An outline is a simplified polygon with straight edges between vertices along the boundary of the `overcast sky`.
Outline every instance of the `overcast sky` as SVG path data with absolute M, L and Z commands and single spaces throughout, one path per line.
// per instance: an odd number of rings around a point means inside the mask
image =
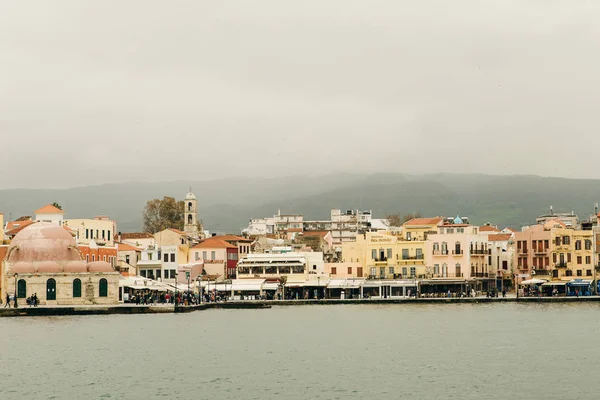
M 413 1 L 385 0 L 127 1 L 0 1 L 0 187 L 61 187 L 110 182 L 209 179 L 241 175 L 272 176 L 348 171 L 425 173 L 442 171 L 600 178 L 600 23 L 600 1 L 500 0 L 425 0 Z

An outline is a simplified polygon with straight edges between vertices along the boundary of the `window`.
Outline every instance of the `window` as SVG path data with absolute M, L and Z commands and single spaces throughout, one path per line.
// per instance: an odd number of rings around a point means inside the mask
M 106 263 L 107 257 L 105 254 L 103 257 L 103 261 L 105 261 Z
M 337 273 L 337 269 L 336 267 L 332 267 L 331 269 L 331 273 L 332 275 L 336 275 Z
M 87 254 L 86 257 L 86 263 L 89 263 L 89 254 Z
M 457 228 L 457 233 L 464 233 L 464 228 Z
M 553 253 L 553 263 L 556 263 L 557 261 L 557 254 L 555 253 Z
M 406 237 L 407 235 L 407 239 L 408 241 L 412 240 L 411 232 L 407 232 Z
M 446 242 L 442 242 L 442 254 L 448 254 L 447 244 Z
M 81 280 L 79 279 L 74 279 L 73 284 L 72 290 L 72 294 L 73 298 L 80 298 L 81 296 Z
M 571 260 L 571 253 L 567 253 L 567 262 L 569 262 L 570 264 Z
M 357 276 L 362 277 L 363 275 L 363 271 L 362 267 L 357 267 Z
M 592 271 L 591 269 L 587 269 L 586 272 L 586 276 L 592 276 Z
M 393 257 L 392 253 L 392 249 L 390 248 L 388 248 L 387 251 L 387 257 L 388 259 L 392 259 Z
M 200 258 L 200 254 L 199 252 L 195 252 L 195 259 L 197 262 Z
M 188 211 L 192 211 L 192 202 L 189 202 L 188 205 Z
M 111 241 L 111 232 L 109 229 L 107 232 L 107 237 L 108 241 Z
M 545 266 L 549 266 L 550 265 L 549 258 L 550 257 L 545 257 Z
M 99 231 L 100 230 L 96 229 L 96 233 L 95 238 L 98 239 L 99 237 Z
M 126 255 L 125 258 L 125 262 L 128 264 L 130 264 L 130 255 Z
M 569 245 L 570 243 L 570 237 L 568 236 L 563 236 L 562 241 L 564 245 Z
M 189 225 L 193 224 L 192 215 L 190 215 L 192 214 L 188 215 L 188 225 Z
M 151 260 L 149 261 L 153 260 L 153 254 L 152 253 L 148 253 L 148 260 Z
M 455 277 L 460 277 L 462 276 L 461 271 L 461 267 L 460 263 L 457 263 L 455 266 Z
M 556 246 L 560 246 L 561 244 L 561 238 L 557 236 L 555 239 L 555 244 Z
M 106 279 L 105 278 L 101 278 L 99 282 L 99 297 L 107 297 L 108 295 L 108 283 Z
M 176 270 L 170 270 L 170 277 L 171 279 L 175 279 L 177 274 L 176 275 Z
M 376 269 L 375 267 L 371 267 L 370 270 L 370 274 L 371 276 L 375 276 L 376 274 Z
M 409 249 L 402 249 L 402 259 L 404 260 L 409 259 Z
M 591 256 L 586 256 L 585 259 L 585 264 L 591 264 Z
M 410 267 L 410 276 L 413 278 L 417 277 L 416 276 L 416 267 Z
M 146 270 L 140 270 L 140 275 L 145 278 L 147 277 L 147 275 Z
M 347 272 L 350 276 L 352 273 L 352 267 L 348 267 L 347 270 Z
M 216 253 L 215 251 L 211 251 L 211 260 L 215 260 L 216 258 Z
M 47 280 L 46 285 L 46 299 L 50 301 L 52 301 L 56 300 L 56 281 L 52 278 L 51 278 Z
M 585 242 L 585 250 L 591 250 L 592 248 L 592 241 L 588 239 L 586 239 Z
M 85 238 L 88 239 L 89 239 L 89 229 L 86 229 L 85 232 Z
M 408 273 L 408 268 L 406 267 L 402 267 L 402 275 L 403 277 L 407 277 Z
M 565 275 L 567 276 L 571 276 L 573 275 L 572 271 L 573 272 L 572 270 L 568 269 L 565 271 Z
M 454 233 L 454 229 L 452 228 L 447 228 L 447 232 L 448 234 L 452 234 Z
M 162 276 L 161 271 L 161 269 L 157 269 L 155 270 L 156 276 L 157 279 L 162 277 L 161 274 Z
M 390 275 L 394 275 L 394 267 L 389 267 L 389 273 Z
M 380 267 L 380 278 L 385 278 L 385 267 Z
M 175 253 L 171 253 L 170 257 L 170 261 L 173 262 L 175 262 Z
M 419 259 L 423 259 L 422 249 L 421 248 L 417 248 L 416 251 L 416 258 Z
M 582 264 L 582 256 L 577 256 L 577 263 L 578 265 Z
M 577 272 L 577 275 L 578 277 L 582 276 L 582 271 L 583 270 L 579 269 L 575 272 Z
M 23 279 L 19 279 L 17 285 L 17 297 L 20 298 L 25 298 L 27 297 L 26 292 L 27 294 L 27 285 L 25 280 Z
M 439 275 L 440 273 L 440 269 L 439 264 L 434 264 L 433 271 L 435 272 L 433 272 L 434 274 Z
M 204 251 L 203 250 L 202 255 L 203 260 L 206 260 L 207 258 L 207 253 L 208 252 Z
M 92 262 L 95 262 L 95 255 L 92 255 Z
M 105 239 L 105 230 L 102 230 L 102 239 Z
M 435 242 L 433 245 L 433 249 L 434 253 L 439 252 L 439 243 Z
M 544 240 L 544 248 L 547 250 L 549 247 L 549 240 Z
M 576 240 L 575 243 L 575 250 L 581 250 L 581 240 Z
M 372 249 L 371 253 L 371 257 L 374 261 L 377 257 L 377 251 L 376 249 Z
M 163 255 L 163 262 L 166 262 L 164 263 L 168 262 L 168 255 L 169 254 L 165 253 Z

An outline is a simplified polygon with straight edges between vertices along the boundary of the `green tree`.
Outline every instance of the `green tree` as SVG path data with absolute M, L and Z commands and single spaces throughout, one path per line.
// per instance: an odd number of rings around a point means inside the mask
M 154 233 L 170 228 L 182 230 L 184 225 L 184 220 L 183 216 L 184 212 L 184 201 L 177 201 L 175 198 L 166 196 L 161 199 L 157 199 L 149 200 L 146 205 L 143 214 L 143 227 L 145 232 Z
M 61 210 L 62 210 L 62 206 L 58 203 L 57 202 L 53 202 L 52 205 L 53 206 Z

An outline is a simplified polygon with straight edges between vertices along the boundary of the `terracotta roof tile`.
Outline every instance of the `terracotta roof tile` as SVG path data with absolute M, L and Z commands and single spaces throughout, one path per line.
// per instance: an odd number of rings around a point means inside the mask
M 237 249 L 237 247 L 218 237 L 213 237 L 206 239 L 193 247 L 194 248 L 228 248 Z
M 9 236 L 14 236 L 26 227 L 35 223 L 37 221 L 33 221 L 29 220 L 30 221 L 25 221 L 11 222 L 7 223 L 6 235 Z
M 64 211 L 56 207 L 51 204 L 48 204 L 43 207 L 35 211 L 34 214 L 64 214 Z
M 508 241 L 513 236 L 510 234 L 491 234 L 489 235 L 488 236 L 488 240 L 491 241 Z
M 224 235 L 216 236 L 224 240 L 229 241 L 240 241 L 251 242 L 252 240 L 250 239 L 235 235 L 229 234 Z
M 501 230 L 497 228 L 498 227 L 483 225 L 485 226 L 481 226 L 479 229 L 480 232 L 501 232 Z
M 442 218 L 438 216 L 439 217 L 429 218 L 414 218 L 404 223 L 403 225 L 413 226 L 422 225 L 438 225 L 441 220 L 442 222 Z
M 331 232 L 327 231 L 304 231 L 302 234 L 302 236 L 307 236 L 305 237 L 314 236 L 321 236 L 319 237 L 324 238 Z
M 138 248 L 125 243 L 119 243 L 117 244 L 118 248 L 118 251 L 140 251 L 142 250 Z

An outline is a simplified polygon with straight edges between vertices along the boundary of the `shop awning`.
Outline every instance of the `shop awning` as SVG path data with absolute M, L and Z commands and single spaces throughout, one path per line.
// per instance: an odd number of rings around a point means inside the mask
M 233 280 L 229 288 L 233 291 L 261 291 L 263 284 L 266 281 L 263 279 L 250 279 L 246 280 L 244 279 L 239 279 L 237 280 Z
M 590 280 L 586 280 L 577 279 L 567 282 L 568 286 L 587 286 L 591 285 L 592 281 Z
M 327 278 L 324 278 L 320 279 L 315 279 L 307 280 L 304 284 L 305 287 L 325 287 L 328 285 L 329 281 L 329 279 Z
M 306 282 L 306 279 L 302 278 L 304 279 L 291 279 L 287 281 L 286 280 L 285 287 L 304 287 Z
M 539 279 L 534 279 L 531 279 L 520 282 L 520 285 L 531 285 L 542 284 L 547 282 L 547 280 Z
M 567 282 L 565 281 L 553 281 L 549 282 L 546 282 L 541 285 L 541 286 L 545 287 L 554 286 L 563 286 L 567 284 Z
M 334 289 L 345 288 L 346 279 L 333 279 L 329 281 L 327 287 L 330 289 Z
M 265 290 L 278 290 L 280 286 L 281 285 L 277 282 L 266 282 L 262 285 L 262 289 Z

